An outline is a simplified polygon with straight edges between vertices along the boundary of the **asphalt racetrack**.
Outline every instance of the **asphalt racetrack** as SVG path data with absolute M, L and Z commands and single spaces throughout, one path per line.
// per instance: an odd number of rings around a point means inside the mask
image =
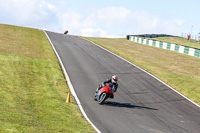
M 46 31 L 60 57 L 65 67 L 77 95 L 85 112 L 94 125 L 103 133 L 200 133 L 200 108 L 189 101 L 156 79 L 139 69 L 125 61 L 88 41 L 76 36 L 66 35 Z M 107 99 L 104 105 L 99 105 L 94 99 L 94 94 L 96 89 L 99 84 L 108 78 L 109 78 L 113 75 L 118 75 L 118 82 L 119 86 L 114 99 Z

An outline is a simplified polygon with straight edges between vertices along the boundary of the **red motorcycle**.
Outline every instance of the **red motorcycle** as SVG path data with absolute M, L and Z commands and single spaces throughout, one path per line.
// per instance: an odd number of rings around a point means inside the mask
M 68 34 L 68 30 L 67 29 L 64 33 L 64 34 Z
M 95 100 L 97 100 L 99 104 L 103 104 L 105 100 L 113 95 L 114 91 L 114 85 L 111 83 L 108 84 L 104 87 L 100 89 L 100 90 L 96 92 L 95 96 Z

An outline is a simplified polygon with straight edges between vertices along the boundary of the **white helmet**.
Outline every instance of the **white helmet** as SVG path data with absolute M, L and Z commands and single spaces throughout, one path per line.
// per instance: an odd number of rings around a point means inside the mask
M 118 79 L 119 78 L 115 75 L 113 76 L 112 77 L 112 81 L 113 83 L 117 83 Z

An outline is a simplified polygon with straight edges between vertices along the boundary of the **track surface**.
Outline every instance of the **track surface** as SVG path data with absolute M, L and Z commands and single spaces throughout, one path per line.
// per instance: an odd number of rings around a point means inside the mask
M 181 96 L 152 77 L 132 65 L 85 40 L 75 36 L 66 35 L 50 32 L 47 33 L 55 47 L 65 67 L 76 93 L 86 114 L 92 122 L 101 132 L 106 133 L 110 132 L 113 133 L 183 133 L 200 133 L 200 108 L 196 106 Z M 100 105 L 95 101 L 93 100 L 96 87 L 104 80 L 111 77 L 114 74 L 119 77 L 119 87 L 114 99 L 108 99 L 104 105 Z

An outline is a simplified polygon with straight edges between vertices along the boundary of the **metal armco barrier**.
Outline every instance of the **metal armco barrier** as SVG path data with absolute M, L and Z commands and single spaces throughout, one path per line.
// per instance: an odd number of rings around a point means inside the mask
M 130 35 L 128 36 L 127 37 L 128 40 L 143 44 L 146 44 L 147 45 L 156 47 L 165 49 L 169 50 L 174 51 L 185 54 L 196 57 L 200 58 L 200 49 L 194 48 L 189 47 L 176 44 L 168 43 L 154 40 L 146 39 Z

